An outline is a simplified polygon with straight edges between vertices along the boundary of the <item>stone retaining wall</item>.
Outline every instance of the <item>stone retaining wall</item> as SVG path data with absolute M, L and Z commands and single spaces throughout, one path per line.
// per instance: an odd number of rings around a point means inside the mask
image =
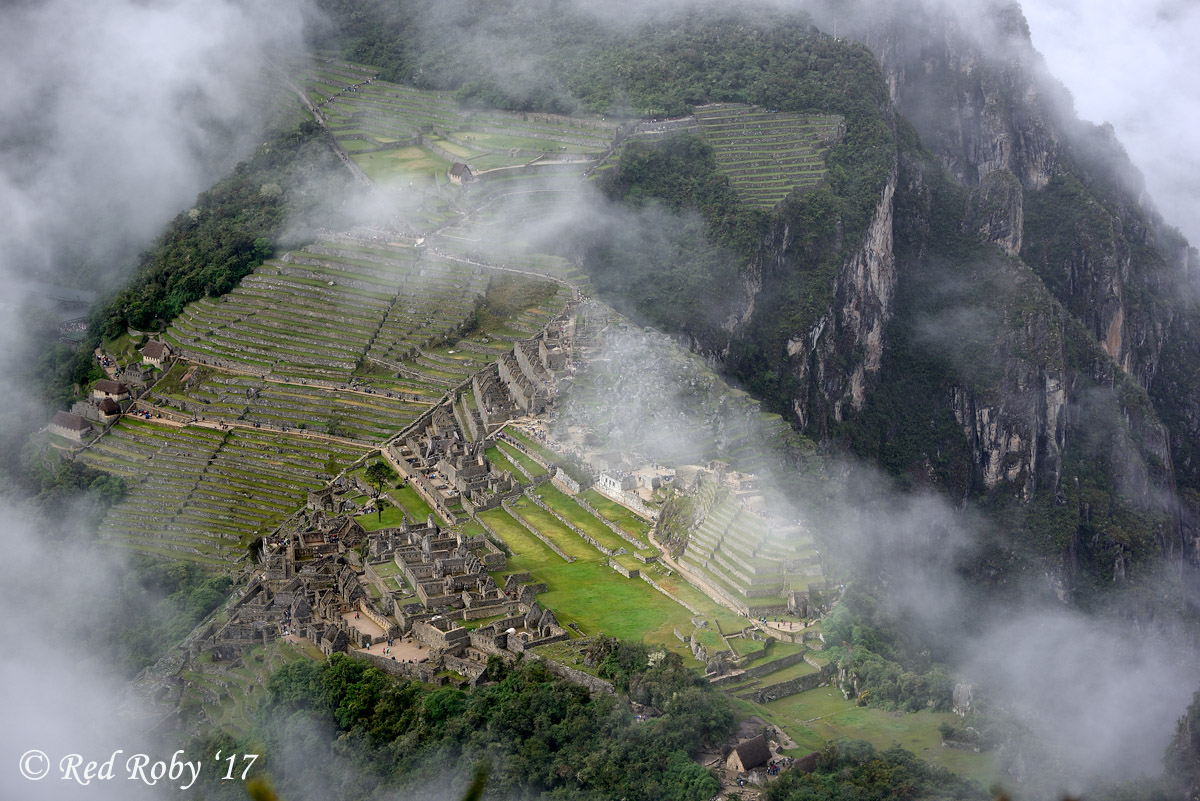
M 529 657 L 536 659 L 544 665 L 550 673 L 585 687 L 592 693 L 598 692 L 610 695 L 615 695 L 613 685 L 609 682 L 582 671 L 571 668 L 561 663 L 527 651 Z
M 485 182 L 493 178 L 507 178 L 513 176 L 535 175 L 540 173 L 561 172 L 565 168 L 569 171 L 576 170 L 586 166 L 587 162 L 582 161 L 574 162 L 566 162 L 539 160 L 528 164 L 511 167 L 504 167 L 483 171 L 475 175 L 477 181 Z
M 644 571 L 639 571 L 639 577 L 652 587 L 673 600 L 678 603 L 694 615 L 703 615 L 700 611 L 681 599 L 675 597 L 668 592 Z
M 817 672 L 779 683 L 765 686 L 746 693 L 739 694 L 737 697 L 763 704 L 813 689 L 829 681 L 833 671 L 831 666 L 817 671 Z
M 575 502 L 592 515 L 602 524 L 606 526 L 609 530 L 629 543 L 636 549 L 640 549 L 646 547 L 645 543 L 640 542 L 635 538 L 626 532 L 614 523 L 605 518 L 584 499 L 577 495 L 571 496 Z
M 512 518 L 521 525 L 553 551 L 569 563 L 575 561 L 574 557 L 568 555 L 564 552 L 554 543 L 536 528 L 526 521 L 520 515 L 509 503 L 505 502 L 502 505 Z
M 651 522 L 656 521 L 659 513 L 646 505 L 639 496 L 631 492 L 613 493 L 607 492 L 598 482 L 595 486 L 598 492 Z
M 354 650 L 349 652 L 351 656 L 368 662 L 379 669 L 389 674 L 418 680 L 429 683 L 435 683 L 436 666 L 429 661 L 414 663 L 404 662 L 368 652 Z
M 609 567 L 619 574 L 627 578 L 635 579 L 639 577 L 641 573 L 641 571 L 637 569 L 630 569 L 621 564 L 620 562 L 614 559 L 610 559 L 607 563 Z
M 745 669 L 744 674 L 749 677 L 758 679 L 777 671 L 788 668 L 805 661 L 806 651 L 800 651 L 800 652 L 782 657 L 780 659 L 764 664 Z
M 609 557 L 615 556 L 616 552 L 602 545 L 592 537 L 565 518 L 547 504 L 529 489 L 523 494 L 536 505 L 550 514 L 561 523 L 605 555 Z M 628 576 L 627 570 L 624 575 Z

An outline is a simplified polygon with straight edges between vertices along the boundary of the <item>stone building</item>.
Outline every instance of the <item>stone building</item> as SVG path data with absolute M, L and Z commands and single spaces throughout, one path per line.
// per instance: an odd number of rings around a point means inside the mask
M 117 419 L 121 413 L 121 409 L 117 402 L 111 398 L 104 398 L 96 405 L 99 419 L 103 423 L 107 424 Z
M 636 475 L 622 471 L 610 470 L 600 473 L 596 480 L 597 489 L 608 494 L 619 494 L 636 489 L 638 484 Z
M 135 387 L 145 387 L 153 378 L 153 368 L 146 364 L 130 364 L 124 368 L 121 376 L 124 382 Z
M 117 402 L 128 400 L 130 396 L 130 391 L 126 384 L 108 379 L 100 379 L 94 385 L 92 391 L 92 397 L 97 400 L 108 398 Z
M 167 343 L 156 340 L 151 340 L 142 348 L 142 359 L 143 363 L 162 368 L 167 361 L 172 357 L 173 353 L 171 348 Z
M 460 185 L 468 183 L 475 179 L 470 169 L 465 163 L 454 162 L 448 170 L 448 175 L 449 179 L 452 183 Z
M 485 449 L 491 444 L 490 440 L 473 441 L 464 435 L 453 412 L 439 405 L 423 424 L 410 430 L 404 439 L 388 446 L 393 460 L 415 491 L 435 509 L 443 519 L 454 522 L 455 518 L 449 508 L 460 504 L 469 512 L 496 507 L 502 499 L 518 490 L 509 474 L 495 468 L 484 456 Z
M 731 751 L 726 760 L 726 770 L 731 774 L 735 775 L 745 773 L 767 763 L 771 758 L 770 750 L 764 735 L 761 734 L 737 744 Z
M 59 410 L 54 416 L 49 425 L 49 430 L 53 433 L 76 442 L 82 442 L 85 436 L 92 432 L 92 428 L 82 416 Z
M 489 573 L 504 569 L 506 561 L 503 553 L 485 537 L 468 537 L 460 533 L 442 532 L 431 518 L 425 526 L 413 527 L 407 525 L 372 535 L 368 549 L 373 558 L 390 556 L 416 594 L 424 610 L 430 612 L 444 612 L 457 609 L 484 609 L 504 605 L 510 599 L 495 584 Z

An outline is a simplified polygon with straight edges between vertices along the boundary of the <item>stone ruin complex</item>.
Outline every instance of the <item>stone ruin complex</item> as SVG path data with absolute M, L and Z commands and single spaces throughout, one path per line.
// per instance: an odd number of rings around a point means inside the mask
M 491 465 L 485 455 L 504 423 L 522 414 L 541 414 L 551 406 L 558 390 L 556 375 L 569 367 L 570 331 L 577 302 L 572 302 L 534 339 L 515 342 L 512 350 L 487 368 L 475 374 L 443 402 L 419 418 L 387 446 L 387 457 L 420 496 L 448 521 L 457 522 L 452 508 L 460 506 L 468 514 L 494 508 L 520 493 L 520 487 L 511 475 Z
M 510 574 L 500 588 L 492 576 L 506 568 L 505 554 L 486 537 L 472 537 L 439 527 L 431 515 L 422 525 L 408 524 L 367 533 L 351 518 L 317 509 L 302 514 L 289 529 L 263 543 L 257 572 L 239 599 L 229 608 L 226 622 L 191 642 L 192 655 L 207 649 L 217 661 L 233 660 L 253 648 L 289 634 L 307 638 L 324 653 L 347 652 L 369 660 L 388 671 L 432 681 L 450 671 L 473 682 L 481 679 L 489 656 L 512 658 L 530 648 L 570 638 L 552 611 L 540 608 L 535 597 L 547 587 L 533 583 L 528 573 Z M 398 640 L 411 644 L 420 658 L 387 658 L 378 651 L 379 644 Z M 487 625 L 472 630 L 464 623 L 494 617 Z

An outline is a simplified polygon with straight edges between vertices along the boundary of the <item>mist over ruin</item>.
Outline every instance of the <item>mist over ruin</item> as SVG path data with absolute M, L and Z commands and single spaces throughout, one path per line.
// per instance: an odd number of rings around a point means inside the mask
M 0 125 L 4 367 L 16 389 L 0 416 L 6 531 L 6 728 L 0 774 L 5 797 L 760 799 L 891 797 L 1184 798 L 1200 792 L 1197 570 L 1200 565 L 1200 388 L 1192 143 L 1180 135 L 1198 102 L 1186 68 L 1200 18 L 1180 2 L 1129 9 L 1056 0 L 764 1 L 736 8 L 704 1 L 586 4 L 565 0 L 322 0 L 294 3 L 15 3 L 1 36 L 6 114 Z

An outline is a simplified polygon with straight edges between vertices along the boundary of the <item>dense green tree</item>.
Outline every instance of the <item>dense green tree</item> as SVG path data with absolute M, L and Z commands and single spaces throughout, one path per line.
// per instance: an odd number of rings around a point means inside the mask
M 489 664 L 488 675 L 497 682 L 467 692 L 453 687 L 431 688 L 420 683 L 389 678 L 363 661 L 336 654 L 326 665 L 292 664 L 275 673 L 268 682 L 268 695 L 259 711 L 259 730 L 271 748 L 295 747 L 296 740 L 321 750 L 321 737 L 335 738 L 333 747 L 363 771 L 358 783 L 341 797 L 360 798 L 382 783 L 400 791 L 420 783 L 430 770 L 442 770 L 457 785 L 468 778 L 459 766 L 483 761 L 490 766 L 485 797 L 606 799 L 703 801 L 719 789 L 713 777 L 687 755 L 705 741 L 718 741 L 726 737 L 733 723 L 727 700 L 679 662 L 651 656 L 641 645 L 609 643 L 604 648 L 620 686 L 638 686 L 644 697 L 662 701 L 664 715 L 639 722 L 623 701 L 556 678 L 538 663 Z M 272 765 L 282 789 L 304 782 L 305 764 Z M 333 733 L 319 727 L 330 723 L 337 728 Z

